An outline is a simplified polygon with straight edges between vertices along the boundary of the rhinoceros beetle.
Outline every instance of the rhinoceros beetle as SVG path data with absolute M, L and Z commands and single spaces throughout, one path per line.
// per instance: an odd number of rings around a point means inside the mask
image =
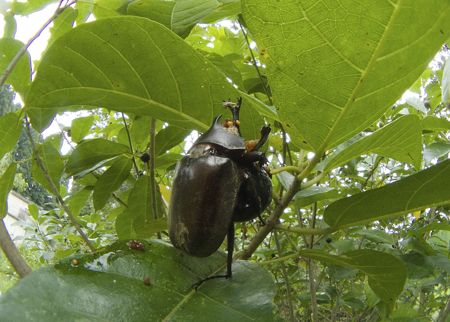
M 234 223 L 253 219 L 259 216 L 269 204 L 271 200 L 272 188 L 270 172 L 267 167 L 267 160 L 263 152 L 258 151 L 267 140 L 271 130 L 269 126 L 262 126 L 260 139 L 245 142 L 241 135 L 239 115 L 242 100 L 240 97 L 236 104 L 229 101 L 224 102 L 224 106 L 231 110 L 234 119 L 221 122 L 221 115 L 215 117 L 211 126 L 206 132 L 197 139 L 187 154 L 177 164 L 173 183 L 169 213 L 169 236 L 172 243 L 175 247 L 191 255 L 201 257 L 209 256 L 217 250 L 227 235 L 227 275 L 220 275 L 207 278 L 224 277 L 229 279 L 232 275 L 231 267 L 234 243 Z

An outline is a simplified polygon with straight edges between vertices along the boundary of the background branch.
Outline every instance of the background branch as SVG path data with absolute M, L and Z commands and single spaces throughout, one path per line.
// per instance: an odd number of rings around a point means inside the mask
M 3 251 L 14 269 L 21 278 L 32 272 L 33 271 L 21 255 L 11 238 L 4 223 L 3 219 L 0 219 L 0 245 Z

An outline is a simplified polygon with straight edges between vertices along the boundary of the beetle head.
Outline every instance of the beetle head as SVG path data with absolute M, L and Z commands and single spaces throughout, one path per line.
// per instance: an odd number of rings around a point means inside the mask
M 233 133 L 229 128 L 224 127 L 220 121 L 222 116 L 220 115 L 215 117 L 213 122 L 210 128 L 202 135 L 199 138 L 194 144 L 194 146 L 201 144 L 211 144 L 215 145 L 220 148 L 223 148 L 227 150 L 245 150 L 245 146 L 243 138 L 237 133 Z

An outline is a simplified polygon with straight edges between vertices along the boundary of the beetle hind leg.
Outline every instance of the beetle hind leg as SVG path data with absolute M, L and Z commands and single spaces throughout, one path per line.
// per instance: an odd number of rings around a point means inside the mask
M 199 281 L 192 285 L 192 287 L 196 290 L 205 282 L 208 280 L 219 278 L 223 278 L 228 279 L 232 277 L 232 264 L 233 258 L 234 244 L 235 234 L 234 223 L 232 222 L 229 227 L 227 234 L 227 273 L 224 275 L 216 275 L 210 276 Z

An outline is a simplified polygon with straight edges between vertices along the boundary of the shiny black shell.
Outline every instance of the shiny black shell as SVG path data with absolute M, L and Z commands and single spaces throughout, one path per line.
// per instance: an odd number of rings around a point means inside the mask
M 235 208 L 233 214 L 232 221 L 235 222 L 249 221 L 259 216 L 267 207 L 270 204 L 272 196 L 272 183 L 269 175 L 264 168 L 260 167 L 257 165 L 253 165 L 249 167 L 242 168 L 241 172 L 243 175 L 242 182 L 237 196 Z
M 194 256 L 204 257 L 212 254 L 219 248 L 224 239 L 231 222 L 241 179 L 238 166 L 230 158 L 212 155 L 206 155 L 194 158 L 186 156 L 178 163 L 174 180 L 169 212 L 169 237 L 174 246 Z
M 234 134 L 229 131 L 220 123 L 221 115 L 215 117 L 213 122 L 210 128 L 202 135 L 199 138 L 195 143 L 195 145 L 202 144 L 212 144 L 230 151 L 234 151 L 236 150 L 244 152 L 245 150 L 245 143 L 243 139 L 238 135 Z

